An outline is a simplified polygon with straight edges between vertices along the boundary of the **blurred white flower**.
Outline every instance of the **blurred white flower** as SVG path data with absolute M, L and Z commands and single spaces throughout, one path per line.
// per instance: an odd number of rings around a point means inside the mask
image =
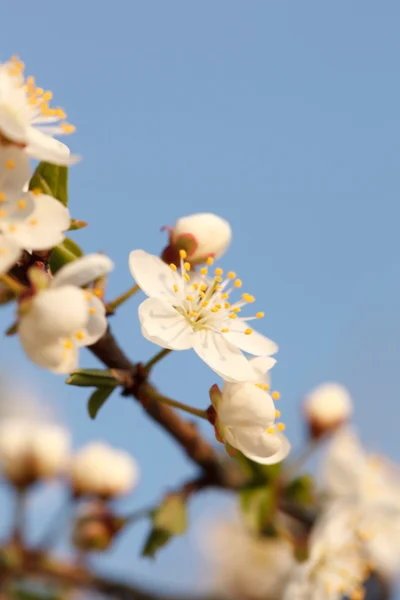
M 224 254 L 230 243 L 232 234 L 230 225 L 227 221 L 211 213 L 199 213 L 192 215 L 180 218 L 170 230 L 170 246 L 178 250 L 186 250 L 189 261 L 194 265 L 206 262 L 208 257 L 219 258 Z
M 17 147 L 12 145 L 4 146 L 0 144 L 0 232 L 11 238 L 23 249 L 44 250 L 60 243 L 64 238 L 64 232 L 70 227 L 70 215 L 68 209 L 56 199 L 35 191 L 23 191 L 30 176 L 30 170 L 29 159 L 25 153 Z
M 280 417 L 280 412 L 276 409 L 272 397 L 268 392 L 270 385 L 268 372 L 277 361 L 270 357 L 259 357 L 249 360 L 251 366 L 258 375 L 258 383 L 225 383 L 221 393 L 216 385 L 210 389 L 210 397 L 216 414 L 215 427 L 217 439 L 240 451 L 251 460 L 263 464 L 274 464 L 282 461 L 288 454 L 290 450 L 290 444 L 282 432 L 285 428 L 283 423 L 276 423 L 276 419 Z
M 83 290 L 78 286 L 84 286 L 112 270 L 114 264 L 108 257 L 98 254 L 91 254 L 67 264 L 58 271 L 47 288 L 40 290 L 33 296 L 23 300 L 19 310 L 18 332 L 23 349 L 33 362 L 56 373 L 68 374 L 78 367 L 78 352 L 80 347 L 92 345 L 103 336 L 107 328 L 104 303 L 89 290 Z
M 70 467 L 70 475 L 72 487 L 76 496 L 93 495 L 105 498 L 116 497 L 127 493 L 134 488 L 138 479 L 138 467 L 133 458 L 126 452 L 114 448 L 101 442 L 96 442 L 88 445 L 78 452 L 73 458 Z
M 207 579 L 211 580 L 212 592 L 219 596 L 240 600 L 279 600 L 288 577 L 296 564 L 293 554 L 292 546 L 283 539 L 257 536 L 250 533 L 239 519 L 233 519 L 229 521 L 222 520 L 211 524 L 202 535 L 202 544 L 207 563 Z
M 68 463 L 69 457 L 69 433 L 59 425 L 29 421 L 23 418 L 4 418 L 0 424 L 0 464 L 4 477 L 13 484 L 21 487 L 32 484 L 38 480 L 53 478 L 63 473 Z
M 0 142 L 12 143 L 24 149 L 28 155 L 40 161 L 41 160 L 60 165 L 67 165 L 76 162 L 77 158 L 71 155 L 68 147 L 55 139 L 51 136 L 71 133 L 76 129 L 64 121 L 66 116 L 62 108 L 49 108 L 49 102 L 52 97 L 52 93 L 36 86 L 33 77 L 24 78 L 24 65 L 18 58 L 14 57 L 9 61 L 0 65 Z
M 131 273 L 137 283 L 149 298 L 139 306 L 139 317 L 143 334 L 145 338 L 162 347 L 177 350 L 194 349 L 198 356 L 226 381 L 254 381 L 258 377 L 241 351 L 260 356 L 268 356 L 278 351 L 277 345 L 269 339 L 248 327 L 248 321 L 265 316 L 260 312 L 253 317 L 242 318 L 238 316 L 243 306 L 254 301 L 254 297 L 246 293 L 234 305 L 228 302 L 231 293 L 242 286 L 241 280 L 236 278 L 235 272 L 229 272 L 224 280 L 222 269 L 216 268 L 212 279 L 207 277 L 207 267 L 202 268 L 199 275 L 192 278 L 188 273 L 192 266 L 185 261 L 186 252 L 181 250 L 181 268 L 179 274 L 174 264 L 167 266 L 161 259 L 142 250 L 136 250 L 130 253 L 129 262 Z M 208 264 L 212 265 L 213 259 L 208 259 Z
M 293 569 L 282 600 L 342 600 L 343 596 L 349 597 L 353 600 L 363 600 L 364 596 L 363 584 L 369 574 L 368 563 L 362 543 L 354 531 L 352 516 L 341 512 L 333 508 L 326 511 L 314 527 L 309 540 L 309 556 L 306 562 L 300 563 Z
M 367 454 L 362 447 L 355 433 L 350 430 L 342 430 L 335 435 L 325 460 L 323 472 L 324 488 L 328 501 L 344 514 L 350 515 L 354 523 L 354 530 L 363 542 L 370 562 L 381 574 L 388 578 L 395 577 L 400 571 L 400 471 L 386 459 Z
M 12 239 L 0 234 L 0 275 L 6 273 L 17 261 L 21 253 L 21 250 L 18 244 Z
M 76 548 L 85 552 L 96 551 L 103 551 L 108 549 L 115 538 L 115 536 L 124 524 L 124 520 L 115 516 L 107 503 L 97 499 L 84 502 L 79 506 L 74 520 L 72 532 L 72 543 Z
M 341 385 L 336 383 L 325 383 L 313 389 L 306 397 L 304 403 L 305 415 L 313 437 L 317 437 L 329 431 L 336 429 L 350 419 L 353 411 L 353 405 L 351 397 L 347 389 Z

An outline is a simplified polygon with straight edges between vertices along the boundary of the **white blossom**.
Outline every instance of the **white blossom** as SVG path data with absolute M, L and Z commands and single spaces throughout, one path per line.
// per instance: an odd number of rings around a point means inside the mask
M 108 257 L 98 254 L 91 254 L 67 264 L 57 272 L 47 288 L 39 290 L 32 296 L 22 301 L 19 310 L 18 332 L 23 349 L 33 362 L 56 373 L 69 373 L 78 367 L 78 352 L 80 347 L 92 345 L 103 336 L 107 328 L 104 303 L 89 289 L 82 290 L 79 286 L 84 286 L 113 269 L 113 263 Z
M 285 540 L 278 538 L 259 536 L 252 534 L 238 518 L 227 521 L 219 520 L 207 528 L 204 542 L 204 551 L 207 561 L 207 580 L 212 582 L 212 591 L 218 596 L 240 600 L 278 600 L 281 596 L 285 584 L 296 564 L 293 554 L 292 546 Z
M 34 422 L 21 418 L 4 418 L 0 424 L 0 464 L 4 477 L 17 486 L 22 486 L 30 484 L 38 480 L 53 478 L 61 474 L 67 466 L 69 457 L 69 433 L 63 428 L 55 424 Z
M 386 577 L 395 577 L 400 570 L 400 470 L 387 460 L 366 453 L 354 432 L 350 430 L 342 430 L 335 435 L 325 461 L 323 472 L 325 493 L 328 506 L 333 505 L 339 511 L 353 519 L 353 528 L 363 542 L 371 564 Z
M 282 461 L 288 454 L 290 450 L 290 444 L 282 432 L 285 428 L 284 423 L 276 423 L 276 419 L 280 417 L 280 411 L 276 410 L 273 399 L 268 392 L 270 385 L 268 372 L 274 365 L 276 361 L 270 357 L 258 357 L 250 360 L 251 366 L 258 375 L 258 383 L 247 382 L 235 383 L 225 382 L 221 393 L 216 385 L 209 392 L 216 415 L 215 428 L 217 439 L 240 451 L 251 460 L 263 464 L 274 464 Z
M 265 316 L 260 312 L 253 317 L 241 318 L 239 315 L 243 306 L 255 301 L 254 297 L 247 293 L 242 294 L 240 300 L 234 303 L 228 302 L 232 292 L 241 288 L 242 284 L 234 272 L 229 272 L 224 280 L 222 269 L 216 268 L 214 278 L 208 277 L 207 267 L 201 268 L 199 274 L 190 276 L 188 272 L 191 268 L 190 263 L 185 261 L 186 252 L 181 249 L 181 268 L 179 273 L 174 265 L 167 266 L 161 259 L 142 250 L 131 251 L 129 262 L 131 273 L 137 283 L 149 298 L 139 306 L 139 319 L 144 337 L 162 347 L 177 350 L 185 350 L 193 348 L 197 355 L 217 373 L 227 381 L 255 381 L 257 376 L 242 351 L 258 356 L 268 356 L 278 351 L 277 345 L 269 339 L 250 328 L 247 321 Z M 214 260 L 209 258 L 209 267 Z
M 55 135 L 62 135 L 71 133 L 76 129 L 65 121 L 66 113 L 60 108 L 49 108 L 49 102 L 52 97 L 52 93 L 44 90 L 36 85 L 33 77 L 24 78 L 24 64 L 17 58 L 12 58 L 11 60 L 0 65 L 0 143 L 12 143 L 24 149 L 28 155 L 40 161 L 45 161 L 60 165 L 68 165 L 76 162 L 77 157 L 71 155 L 68 147 L 52 137 Z
M 331 430 L 335 429 L 350 419 L 353 411 L 353 405 L 351 397 L 347 389 L 340 384 L 328 382 L 318 386 L 311 391 L 305 399 L 304 404 L 305 415 L 314 437 Z
M 138 481 L 138 468 L 136 462 L 128 453 L 113 448 L 101 442 L 96 442 L 88 445 L 74 456 L 70 466 L 70 476 L 73 489 L 77 496 L 94 495 L 106 498 L 123 495 L 131 491 Z
M 18 244 L 13 239 L 6 236 L 0 234 L 0 275 L 6 273 L 16 262 L 21 254 L 21 250 Z
M 299 565 L 292 571 L 292 575 L 285 590 L 283 600 L 342 600 L 344 595 L 352 600 L 363 600 L 364 596 L 363 584 L 369 573 L 367 557 L 364 552 L 362 543 L 353 529 L 353 520 L 351 515 L 343 513 L 333 508 L 325 512 L 314 527 L 309 540 L 309 555 L 307 560 Z
M 23 249 L 44 250 L 59 244 L 64 238 L 64 232 L 70 227 L 70 215 L 68 209 L 53 197 L 43 194 L 36 190 L 32 191 L 25 191 L 26 183 L 30 176 L 29 158 L 22 150 L 12 145 L 4 146 L 0 145 L 0 232 L 11 238 Z
M 227 221 L 211 213 L 200 213 L 180 218 L 171 229 L 170 234 L 170 245 L 178 249 L 186 250 L 188 258 L 193 265 L 204 263 L 208 257 L 219 258 L 224 254 L 230 243 L 232 234 L 230 225 Z

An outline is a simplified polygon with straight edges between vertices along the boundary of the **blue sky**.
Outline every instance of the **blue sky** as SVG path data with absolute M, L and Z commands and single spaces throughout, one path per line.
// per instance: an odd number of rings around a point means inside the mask
M 277 2 L 224 0 L 199 2 L 169 1 L 94 3 L 72 0 L 66 5 L 44 0 L 40 3 L 9 2 L 2 34 L 1 61 L 18 52 L 41 86 L 53 90 L 56 103 L 64 107 L 78 131 L 69 139 L 71 148 L 85 158 L 70 174 L 70 207 L 73 217 L 89 221 L 89 227 L 73 236 L 86 251 L 106 251 L 117 264 L 109 284 L 110 299 L 132 285 L 126 261 L 129 251 L 139 247 L 158 254 L 167 238 L 159 229 L 182 215 L 210 210 L 228 219 L 233 227 L 233 245 L 221 264 L 238 272 L 264 312 L 263 331 L 280 344 L 279 362 L 274 371 L 274 384 L 282 393 L 281 410 L 294 446 L 300 445 L 303 434 L 299 400 L 313 386 L 328 379 L 348 385 L 356 406 L 356 423 L 368 445 L 399 460 L 398 429 L 398 367 L 400 360 L 399 200 L 400 90 L 398 75 L 400 64 L 399 5 L 396 1 Z M 115 395 L 94 423 L 86 417 L 87 392 L 63 386 L 63 381 L 27 363 L 15 338 L 0 341 L 2 364 L 33 382 L 71 425 L 76 445 L 100 436 L 132 452 L 142 467 L 141 484 L 126 504 L 135 508 L 153 501 L 194 473 L 192 467 L 163 432 L 145 419 L 136 405 Z M 112 566 L 145 583 L 187 588 L 196 573 L 196 552 L 193 535 L 176 541 L 151 564 L 137 557 L 146 527 L 139 526 L 119 545 Z M 216 378 L 192 353 L 176 354 L 168 357 L 157 369 L 154 380 L 165 393 L 198 406 L 207 405 L 207 391 Z M 133 360 L 147 360 L 157 349 L 140 337 L 136 298 L 122 308 L 112 324 L 116 334 Z M 191 503 L 192 522 L 224 505 L 227 497 L 213 492 Z M 1 310 L 0 326 L 10 325 L 10 310 Z M 82 367 L 96 364 L 88 353 L 82 353 Z

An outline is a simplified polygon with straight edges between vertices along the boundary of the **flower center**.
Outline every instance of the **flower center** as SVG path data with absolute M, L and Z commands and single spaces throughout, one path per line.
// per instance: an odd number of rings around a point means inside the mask
M 243 318 L 239 316 L 243 307 L 254 302 L 255 298 L 251 294 L 243 293 L 240 299 L 233 303 L 229 302 L 231 294 L 242 287 L 242 282 L 233 271 L 228 272 L 224 278 L 222 268 L 215 268 L 213 276 L 209 275 L 209 267 L 213 265 L 215 259 L 208 257 L 206 266 L 195 272 L 191 272 L 191 264 L 186 260 L 187 254 L 185 250 L 180 250 L 180 267 L 179 271 L 175 264 L 171 264 L 170 268 L 175 272 L 179 272 L 180 281 L 173 285 L 173 290 L 177 297 L 176 309 L 190 324 L 195 332 L 203 329 L 210 330 L 223 334 L 233 332 L 249 335 L 254 331 L 249 327 L 245 327 L 247 321 L 263 318 L 264 313 L 260 312 L 253 316 Z

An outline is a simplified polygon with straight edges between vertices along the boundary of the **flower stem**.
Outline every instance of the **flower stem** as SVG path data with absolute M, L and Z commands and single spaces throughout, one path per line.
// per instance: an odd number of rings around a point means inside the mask
M 0 281 L 8 288 L 17 295 L 18 295 L 22 294 L 25 290 L 25 286 L 21 284 L 15 279 L 11 276 L 7 274 L 3 274 L 1 275 L 0 276 Z
M 160 351 L 151 359 L 146 363 L 145 363 L 144 367 L 143 367 L 146 373 L 149 373 L 153 366 L 155 365 L 171 352 L 172 352 L 172 350 L 165 348 Z
M 135 294 L 140 290 L 140 287 L 136 284 L 131 288 L 123 294 L 119 296 L 111 302 L 107 303 L 106 308 L 108 312 L 114 312 L 116 308 L 117 308 Z
M 26 509 L 26 489 L 17 489 L 16 492 L 14 508 L 13 529 L 13 539 L 18 545 L 23 543 L 25 523 Z
M 208 420 L 207 412 L 201 409 L 197 409 L 162 395 L 152 389 L 146 389 L 146 396 L 150 399 L 154 401 L 159 402 L 168 406 L 179 409 L 196 416 L 204 419 Z

